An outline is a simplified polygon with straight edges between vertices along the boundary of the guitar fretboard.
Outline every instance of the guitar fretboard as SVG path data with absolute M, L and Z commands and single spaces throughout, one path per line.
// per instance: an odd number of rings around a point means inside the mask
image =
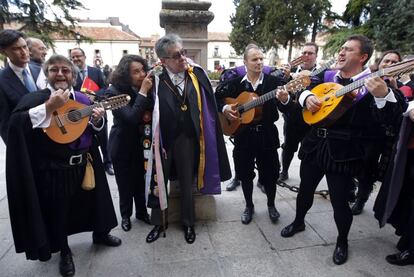
M 242 113 L 261 105 L 275 97 L 275 93 L 279 87 L 275 89 L 270 91 L 263 95 L 249 102 L 242 105 L 237 108 L 239 113 Z

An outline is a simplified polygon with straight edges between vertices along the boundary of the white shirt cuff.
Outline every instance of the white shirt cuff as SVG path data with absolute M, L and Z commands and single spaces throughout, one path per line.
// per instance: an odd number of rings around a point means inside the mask
M 89 125 L 91 125 L 94 130 L 98 132 L 102 130 L 105 124 L 105 119 L 103 118 L 99 121 L 101 122 L 101 126 L 98 127 L 94 125 L 91 121 L 89 121 Z
M 315 95 L 311 92 L 312 91 L 306 90 L 302 92 L 300 96 L 298 102 L 299 100 L 299 104 L 303 107 L 305 107 L 305 103 L 304 102 L 307 97 L 311 95 Z
M 29 109 L 29 113 L 30 119 L 32 123 L 33 128 L 46 128 L 50 126 L 51 118 L 51 116 L 47 116 L 46 111 L 46 107 L 45 103 L 40 105 L 33 108 Z
M 138 93 L 143 96 L 146 97 L 147 97 L 147 94 L 144 93 L 140 91 Z
M 375 102 L 378 109 L 382 109 L 386 104 L 388 102 L 396 103 L 397 101 L 393 92 L 389 87 L 388 91 L 389 90 L 388 94 L 383 98 L 374 97 Z
M 224 105 L 222 109 L 222 112 L 223 114 L 226 109 L 228 105 L 227 103 L 226 105 Z
M 403 114 L 403 116 L 407 117 L 409 116 L 409 112 L 413 109 L 414 109 L 414 101 L 410 101 L 408 104 L 408 106 L 406 110 Z

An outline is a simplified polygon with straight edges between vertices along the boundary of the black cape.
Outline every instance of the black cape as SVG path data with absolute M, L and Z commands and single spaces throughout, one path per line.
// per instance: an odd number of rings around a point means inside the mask
M 38 147 L 33 140 L 35 132 L 42 132 L 42 129 L 33 129 L 28 113 L 28 109 L 44 103 L 49 97 L 50 92 L 48 89 L 29 94 L 22 98 L 10 118 L 9 133 L 9 141 L 6 152 L 6 176 L 10 218 L 16 253 L 26 252 L 26 259 L 46 261 L 51 258 L 51 254 L 60 250 L 58 242 L 54 241 L 48 232 L 50 221 L 42 212 L 39 195 L 39 188 L 35 181 L 35 175 L 30 153 L 34 153 L 33 148 Z M 71 199 L 68 223 L 68 235 L 88 231 L 108 232 L 117 225 L 117 221 L 108 184 L 95 137 L 89 151 L 92 156 L 95 175 L 96 187 L 90 191 L 85 191 L 81 189 L 76 190 L 75 194 Z

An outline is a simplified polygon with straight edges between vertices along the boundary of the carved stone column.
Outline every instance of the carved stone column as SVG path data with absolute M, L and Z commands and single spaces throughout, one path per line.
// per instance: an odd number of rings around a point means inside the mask
M 211 5 L 211 1 L 197 0 L 162 0 L 162 9 L 160 13 L 160 26 L 165 29 L 166 33 L 177 33 L 183 40 L 183 46 L 188 52 L 187 56 L 203 67 L 205 69 L 207 69 L 207 60 L 208 54 L 207 50 L 208 38 L 208 33 L 207 26 L 214 18 L 214 14 L 210 11 L 208 11 Z

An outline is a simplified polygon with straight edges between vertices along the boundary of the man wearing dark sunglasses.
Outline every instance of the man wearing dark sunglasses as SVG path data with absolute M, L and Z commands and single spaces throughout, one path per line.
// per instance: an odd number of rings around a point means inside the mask
M 204 70 L 186 58 L 186 52 L 183 48 L 181 38 L 174 34 L 168 34 L 158 40 L 155 46 L 156 52 L 162 63 L 162 73 L 156 78 L 155 87 L 155 102 L 159 104 L 154 106 L 153 119 L 153 129 L 159 127 L 160 135 L 154 134 L 154 140 L 159 139 L 162 146 L 162 161 L 165 184 L 160 181 L 161 172 L 157 172 L 158 186 L 164 186 L 168 180 L 178 180 L 180 189 L 181 205 L 181 219 L 184 229 L 184 235 L 186 242 L 190 244 L 196 240 L 196 234 L 194 229 L 195 217 L 193 190 L 197 182 L 197 190 L 204 194 L 221 194 L 220 182 L 231 178 L 231 173 L 222 133 L 219 123 L 216 105 L 211 84 Z M 162 222 L 161 209 L 166 207 L 161 205 L 153 208 L 151 219 L 154 227 L 146 238 L 147 244 L 156 241 L 161 233 L 168 225 Z

